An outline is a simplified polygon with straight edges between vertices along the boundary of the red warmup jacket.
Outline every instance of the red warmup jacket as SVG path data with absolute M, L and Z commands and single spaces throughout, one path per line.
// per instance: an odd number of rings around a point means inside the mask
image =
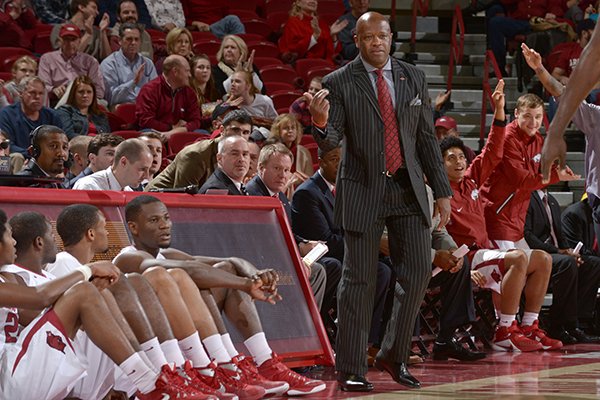
M 487 231 L 490 239 L 517 241 L 524 237 L 524 224 L 532 192 L 544 187 L 540 170 L 541 151 L 544 140 L 538 131 L 534 136 L 529 136 L 519 128 L 516 120 L 507 125 L 503 158 L 481 189 L 481 193 L 486 200 L 485 216 Z M 557 170 L 553 169 L 551 175 L 551 184 L 559 181 Z
M 152 129 L 163 132 L 172 129 L 172 126 L 181 120 L 187 121 L 186 127 L 188 131 L 192 131 L 200 129 L 201 121 L 201 115 L 195 92 L 188 86 L 177 89 L 173 91 L 166 81 L 162 74 L 142 87 L 136 101 L 136 107 L 135 111 L 137 124 L 140 129 Z
M 507 10 L 509 17 L 521 20 L 528 20 L 532 17 L 544 17 L 547 13 L 551 13 L 559 17 L 564 16 L 565 8 L 563 5 L 564 1 L 558 0 L 501 0 L 502 5 L 504 5 Z
M 505 121 L 494 121 L 485 146 L 480 155 L 475 158 L 468 168 L 463 179 L 459 182 L 449 182 L 454 193 L 451 199 L 451 220 L 446 226 L 448 232 L 459 246 L 464 244 L 473 249 L 487 249 L 491 247 L 485 227 L 484 200 L 479 194 L 479 187 L 486 181 L 502 158 L 505 136 Z
M 183 0 L 181 1 L 187 25 L 191 25 L 193 21 L 203 22 L 210 25 L 220 20 L 230 13 L 228 6 L 220 5 L 221 2 L 213 0 Z
M 298 58 L 316 58 L 332 60 L 334 53 L 333 41 L 330 35 L 330 28 L 323 19 L 319 19 L 319 26 L 321 30 L 321 34 L 315 45 L 309 49 L 309 45 L 313 34 L 311 23 L 313 16 L 306 14 L 301 18 L 294 16 L 290 16 L 285 24 L 282 36 L 279 40 L 279 48 L 281 53 L 294 53 L 298 54 Z
M 31 48 L 31 39 L 35 32 L 34 30 L 38 22 L 34 14 L 30 9 L 25 9 L 19 17 L 15 20 L 6 12 L 0 11 L 0 47 L 14 47 Z

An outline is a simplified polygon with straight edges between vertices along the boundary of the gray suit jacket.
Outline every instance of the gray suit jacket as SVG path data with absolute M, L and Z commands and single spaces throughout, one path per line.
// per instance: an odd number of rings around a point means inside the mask
M 316 127 L 312 133 L 320 147 L 326 151 L 336 147 L 343 138 L 343 157 L 338 173 L 336 192 L 335 222 L 347 230 L 363 232 L 377 219 L 380 204 L 383 199 L 386 183 L 386 172 L 384 146 L 384 125 L 375 91 L 360 58 L 359 57 L 323 78 L 323 86 L 329 90 L 330 110 L 328 124 L 325 133 Z M 432 122 L 432 110 L 423 72 L 409 64 L 392 58 L 392 71 L 395 89 L 396 111 L 404 160 L 421 212 L 427 223 L 431 224 L 424 179 L 425 174 L 436 198 L 450 197 L 452 193 L 443 164 Z M 393 202 L 403 203 L 404 199 L 400 197 Z

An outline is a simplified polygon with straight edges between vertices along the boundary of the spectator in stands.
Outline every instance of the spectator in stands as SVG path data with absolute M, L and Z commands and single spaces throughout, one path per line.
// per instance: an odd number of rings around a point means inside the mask
M 314 173 L 313 160 L 309 151 L 303 146 L 300 143 L 302 136 L 302 126 L 296 117 L 291 114 L 281 114 L 275 120 L 271 128 L 271 138 L 280 141 L 291 151 L 295 161 L 291 168 L 292 176 L 290 181 L 286 187 L 286 193 L 290 199 L 294 189 L 299 184 L 303 182 L 307 179 Z
M 460 137 L 456 120 L 454 118 L 447 116 L 442 116 L 436 120 L 434 124 L 435 130 L 436 135 L 439 141 L 443 140 L 445 137 L 449 136 Z M 464 147 L 466 151 L 465 155 L 469 164 L 472 162 L 476 155 L 472 149 L 467 146 Z
M 338 37 L 341 44 L 341 55 L 343 60 L 349 61 L 354 59 L 359 53 L 354 40 L 355 29 L 358 18 L 366 12 L 367 12 L 370 6 L 370 0 L 350 0 L 350 11 L 345 13 L 344 15 L 340 17 L 339 21 L 347 21 L 346 26 L 339 32 Z
M 539 169 L 540 155 L 544 140 L 539 131 L 543 117 L 543 100 L 533 94 L 526 94 L 518 98 L 515 110 L 515 120 L 506 126 L 506 138 L 501 162 L 496 167 L 482 187 L 481 194 L 487 201 L 485 212 L 485 219 L 489 237 L 499 249 L 506 250 L 516 248 L 529 249 L 523 236 L 526 214 L 532 192 L 546 186 L 542 182 L 542 176 Z M 569 169 L 561 170 L 554 168 L 552 174 L 551 183 L 581 179 Z
M 33 7 L 36 15 L 40 20 L 42 22 L 46 24 L 60 24 L 65 22 L 69 8 L 70 0 L 32 0 Z
M 39 77 L 45 82 L 50 98 L 50 102 L 54 104 L 65 95 L 67 87 L 73 80 L 79 76 L 86 75 L 90 77 L 96 86 L 96 92 L 97 98 L 102 99 L 104 96 L 104 81 L 100 71 L 98 61 L 93 57 L 79 51 L 79 46 L 81 39 L 81 32 L 79 27 L 71 24 L 64 24 L 60 29 L 59 35 L 60 49 L 41 55 L 39 66 Z
M 248 141 L 250 159 L 249 168 L 245 178 L 244 179 L 244 183 L 246 183 L 250 180 L 256 175 L 258 166 L 258 160 L 260 153 L 261 147 L 250 137 Z
M 195 92 L 189 86 L 189 81 L 191 76 L 189 64 L 185 58 L 179 55 L 172 55 L 167 57 L 163 65 L 163 73 L 159 76 L 142 87 L 136 101 L 136 120 L 140 129 L 152 129 L 162 133 L 166 139 L 174 133 L 179 132 L 194 131 L 200 128 L 201 116 Z
M 229 92 L 231 85 L 231 77 L 233 73 L 239 70 L 244 70 L 252 73 L 252 78 L 254 85 L 264 95 L 266 91 L 257 68 L 253 63 L 253 55 L 249 53 L 248 48 L 243 39 L 235 35 L 226 35 L 223 39 L 219 50 L 216 55 L 218 64 L 213 67 L 213 75 L 216 87 L 220 97 L 222 97 Z
M 88 162 L 87 167 L 78 175 L 70 181 L 70 187 L 74 187 L 75 183 L 80 179 L 99 171 L 104 170 L 111 166 L 114 160 L 116 147 L 123 141 L 123 138 L 119 136 L 109 135 L 98 135 L 93 137 L 87 148 L 87 154 L 86 158 Z
M 7 133 L 6 134 L 0 130 L 0 157 L 10 157 L 10 140 Z M 16 165 L 12 163 L 12 160 L 9 161 L 9 173 L 14 174 L 20 171 L 22 167 L 23 163 L 23 159 L 22 157 Z
M 89 144 L 94 137 L 78 135 L 69 140 L 69 151 L 71 159 L 71 164 L 68 172 L 65 177 L 71 182 L 74 178 L 84 171 L 84 170 L 88 165 L 89 161 L 87 157 L 87 151 Z
M 498 106 L 500 102 L 504 103 L 502 91 L 497 87 L 492 96 L 496 104 L 493 124 L 485 147 L 470 166 L 466 164 L 462 141 L 458 138 L 450 136 L 443 140 L 440 146 L 446 170 L 454 195 L 451 200 L 451 219 L 446 227 L 458 246 L 467 245 L 472 251 L 468 254 L 472 270 L 483 277 L 482 286 L 501 294 L 500 321 L 495 334 L 493 349 L 501 351 L 535 351 L 543 349 L 556 349 L 562 347 L 562 343 L 552 338 L 539 328 L 537 317 L 544 298 L 551 270 L 551 260 L 548 254 L 539 250 L 524 250 L 512 248 L 511 250 L 489 250 L 495 247 L 488 238 L 484 213 L 484 201 L 478 191 L 499 162 L 501 162 L 505 138 L 505 118 L 503 109 L 504 105 Z M 526 298 L 525 311 L 520 328 L 515 318 L 523 290 Z
M 28 5 L 25 0 L 2 0 L 0 3 L 0 32 L 3 32 L 0 36 L 0 46 L 9 47 L 14 47 L 31 48 L 31 38 L 38 22 L 32 9 Z
M 272 99 L 265 95 L 260 94 L 257 88 L 253 85 L 251 73 L 244 71 L 238 71 L 233 74 L 231 78 L 231 88 L 225 100 L 228 105 L 236 106 L 245 111 L 251 116 L 268 124 L 277 117 L 277 112 L 274 107 Z
M 185 28 L 173 28 L 167 35 L 165 39 L 166 45 L 167 55 L 179 55 L 185 58 L 189 63 L 194 56 L 192 47 L 193 43 L 193 38 L 190 31 Z M 161 57 L 156 62 L 156 66 L 158 73 L 162 73 L 163 64 L 165 60 L 165 57 Z
M 16 102 L 20 100 L 22 88 L 21 79 L 36 75 L 38 65 L 36 60 L 29 56 L 22 56 L 13 63 L 11 70 L 13 78 L 11 81 L 0 84 L 2 86 L 0 96 L 0 108 Z
M 591 258 L 596 259 L 600 258 L 600 254 L 597 249 L 596 237 L 594 229 L 593 212 L 587 193 L 583 194 L 581 201 L 572 204 L 565 209 L 562 214 L 561 219 L 564 239 L 570 248 L 575 248 L 580 241 L 583 245 L 578 253 L 585 262 Z M 598 335 L 598 326 L 594 317 L 594 310 L 595 302 L 591 302 L 584 304 L 578 303 L 578 317 L 579 327 L 586 333 Z
M 217 139 L 202 140 L 189 145 L 179 152 L 171 164 L 168 165 L 157 177 L 151 181 L 146 190 L 154 188 L 179 188 L 193 185 L 202 186 L 215 169 L 217 162 L 216 156 L 218 143 L 221 139 Z M 239 110 L 235 110 L 228 113 L 223 119 L 221 137 L 226 137 L 234 135 L 242 135 L 246 140 L 250 136 L 252 127 L 251 122 L 251 118 L 245 111 Z
M 122 24 L 127 23 L 137 25 L 140 33 L 140 42 L 138 52 L 143 56 L 152 60 L 154 53 L 152 39 L 149 33 L 144 28 L 144 24 L 139 19 L 138 9 L 135 0 L 120 0 L 117 7 L 117 22 L 111 30 L 109 38 L 111 45 L 112 51 L 118 51 L 122 46 L 121 42 L 122 38 L 120 29 Z M 137 0 L 143 5 L 143 0 Z
M 65 104 L 59 107 L 56 111 L 60 118 L 65 132 L 70 139 L 78 135 L 92 135 L 110 133 L 111 131 L 107 115 L 99 108 L 97 98 L 95 84 L 88 76 L 83 75 L 75 79 L 71 85 L 69 93 Z
M 99 171 L 88 176 L 83 177 L 76 182 L 73 189 L 80 190 L 102 190 L 131 191 L 142 183 L 143 180 L 148 178 L 153 158 L 151 153 L 146 144 L 140 139 L 135 138 L 125 140 L 117 146 L 113 163 L 109 168 Z
M 293 164 L 293 156 L 289 150 L 279 142 L 262 148 L 259 156 L 258 173 L 252 180 L 248 182 L 247 189 L 249 194 L 255 196 L 277 197 L 282 203 L 289 223 L 291 223 L 292 217 L 291 205 L 282 191 L 289 179 L 291 165 Z M 334 258 L 324 257 L 311 266 L 303 265 L 306 269 L 305 273 L 310 282 L 318 307 L 321 309 L 326 292 L 329 298 L 334 294 L 341 275 L 341 262 Z M 294 234 L 299 253 L 303 257 L 320 242 L 314 240 L 307 240 L 299 235 Z M 327 286 L 327 281 L 331 275 L 331 282 Z M 330 306 L 332 302 L 328 301 L 325 306 Z M 323 312 L 330 311 L 322 309 Z
M 100 68 L 105 80 L 105 84 L 106 88 L 105 97 L 111 107 L 124 103 L 134 103 L 142 87 L 147 83 L 157 77 L 157 73 L 152 60 L 142 55 L 140 52 L 141 37 L 142 31 L 139 25 L 134 23 L 127 22 L 120 24 L 119 41 L 120 48 L 102 61 Z
M 77 26 L 82 32 L 79 44 L 78 50 L 83 53 L 88 54 L 100 61 L 106 57 L 112 52 L 108 36 L 109 16 L 105 13 L 102 17 L 98 26 L 94 26 L 94 21 L 98 14 L 98 9 L 96 0 L 71 0 L 70 7 L 70 12 L 71 18 L 64 23 Z M 51 32 L 50 40 L 55 49 L 61 46 L 58 40 L 62 25 L 55 25 Z
M 212 114 L 217 103 L 220 99 L 215 86 L 209 57 L 205 54 L 199 54 L 192 59 L 191 64 L 192 73 L 191 86 L 196 93 L 202 116 L 202 128 L 208 130 L 210 129 L 212 121 Z
M 163 147 L 162 136 L 155 132 L 142 132 L 139 137 L 148 147 L 152 155 L 152 164 L 149 169 L 149 179 L 153 179 L 156 174 L 158 173 L 161 168 L 162 163 L 163 159 L 162 157 Z M 142 186 L 145 187 L 149 180 L 142 182 Z
M 294 60 L 300 58 L 315 58 L 326 59 L 332 61 L 334 56 L 341 48 L 339 45 L 337 35 L 348 24 L 348 20 L 337 20 L 329 27 L 323 19 L 319 20 L 317 13 L 317 8 L 318 2 L 313 0 L 296 0 L 292 6 L 289 17 L 283 28 L 283 33 L 279 41 L 279 48 L 282 56 Z
M 527 1 L 505 0 L 500 0 L 500 3 L 493 6 L 487 9 L 486 14 L 488 21 L 488 42 L 497 62 L 503 76 L 507 76 L 506 63 L 506 40 L 510 39 L 519 34 L 528 34 L 531 30 L 529 20 L 533 17 L 542 17 L 549 21 L 556 21 L 556 17 L 562 17 L 564 12 L 561 2 L 553 0 L 533 0 Z
M 31 145 L 28 150 L 31 157 L 26 166 L 17 175 L 33 177 L 52 178 L 62 179 L 62 183 L 53 183 L 45 184 L 35 183 L 29 186 L 52 188 L 69 188 L 69 182 L 64 173 L 69 158 L 68 141 L 66 134 L 59 127 L 51 125 L 43 125 L 31 132 Z
M 289 113 L 294 115 L 300 122 L 303 128 L 304 133 L 310 134 L 312 127 L 312 118 L 308 109 L 308 103 L 305 96 L 301 96 L 291 104 L 289 109 Z M 313 77 L 309 84 L 307 91 L 310 95 L 314 96 L 318 91 L 322 89 L 322 76 Z
M 187 24 L 194 27 L 199 31 L 210 32 L 220 39 L 229 34 L 245 34 L 245 28 L 238 16 L 229 13 L 229 7 L 224 3 L 216 3 L 211 0 L 181 0 Z
M 169 32 L 175 28 L 184 28 L 186 24 L 183 8 L 180 0 L 171 0 L 167 1 L 159 0 L 144 0 L 146 6 L 151 17 L 153 26 L 158 29 Z
M 57 113 L 53 110 L 43 106 L 43 102 L 46 94 L 44 83 L 40 78 L 36 76 L 22 78 L 21 83 L 23 90 L 21 97 L 21 101 L 4 108 L 0 112 L 0 129 L 8 134 L 11 141 L 11 152 L 18 153 L 25 157 L 28 157 L 27 149 L 30 145 L 30 140 L 29 135 L 32 130 L 41 125 L 54 125 L 62 128 L 62 123 Z M 19 157 L 11 155 L 11 157 Z
M 533 249 L 540 249 L 549 253 L 552 259 L 552 274 L 550 280 L 550 286 L 552 290 L 552 304 L 550 308 L 550 322 L 548 331 L 551 336 L 560 340 L 565 344 L 584 343 L 591 343 L 600 341 L 600 337 L 587 335 L 583 330 L 578 328 L 578 319 L 581 310 L 585 310 L 580 316 L 590 315 L 593 311 L 600 281 L 600 257 L 588 256 L 586 261 L 568 245 L 563 236 L 560 215 L 560 207 L 556 199 L 545 190 L 537 190 L 532 193 L 525 224 L 524 236 L 529 246 Z
M 131 22 L 140 23 L 146 29 L 152 28 L 152 21 L 145 3 L 144 0 L 102 0 L 98 5 L 100 15 L 101 14 L 108 13 L 110 18 L 110 25 L 115 27 L 117 23 Z M 128 19 L 132 12 L 131 8 L 125 4 L 130 2 L 133 3 L 135 7 L 136 21 L 128 20 Z M 118 35 L 118 31 L 113 34 Z
M 218 142 L 217 163 L 218 167 L 201 187 L 198 193 L 205 194 L 211 190 L 227 190 L 227 194 L 232 195 L 248 195 L 243 182 L 249 169 L 250 157 L 249 148 L 247 140 L 241 136 L 229 136 Z
M 341 264 L 344 258 L 344 250 L 343 233 L 341 227 L 333 222 L 333 212 L 335 205 L 335 186 L 339 164 L 341 160 L 341 148 L 337 147 L 325 153 L 319 152 L 319 169 L 313 176 L 298 187 L 293 197 L 291 207 L 291 215 L 292 229 L 295 234 L 307 239 L 324 242 L 329 247 L 325 257 L 338 259 Z M 371 344 L 379 342 L 382 317 L 392 274 L 391 270 L 384 262 L 379 262 L 377 266 L 377 278 L 372 322 L 368 342 Z M 327 312 L 336 304 L 332 302 L 339 281 L 341 277 L 341 270 L 333 270 L 327 269 L 327 287 L 322 311 Z

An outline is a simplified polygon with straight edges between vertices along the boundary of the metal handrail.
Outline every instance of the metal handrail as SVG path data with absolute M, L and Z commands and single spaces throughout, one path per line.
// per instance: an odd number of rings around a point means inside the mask
M 493 92 L 489 82 L 490 76 L 490 66 L 493 67 L 495 77 L 499 80 L 503 78 L 492 50 L 487 50 L 485 54 L 482 88 L 482 100 L 480 124 L 480 129 L 479 150 L 483 149 L 484 143 L 484 137 L 486 130 L 486 125 L 487 105 L 489 101 L 493 112 L 494 110 L 494 103 L 492 99 L 492 94 Z
M 419 11 L 421 16 L 423 17 L 427 15 L 429 8 L 429 0 L 413 0 L 412 11 L 411 32 L 411 36 L 410 45 L 411 53 L 415 54 L 416 45 L 415 47 L 416 39 L 417 10 Z
M 447 89 L 451 91 L 455 65 L 461 65 L 463 60 L 464 50 L 464 46 L 465 26 L 462 11 L 459 5 L 456 5 L 453 15 L 452 26 L 450 41 L 450 50 L 448 74 L 447 85 Z M 457 41 L 456 35 L 459 30 L 459 40 Z

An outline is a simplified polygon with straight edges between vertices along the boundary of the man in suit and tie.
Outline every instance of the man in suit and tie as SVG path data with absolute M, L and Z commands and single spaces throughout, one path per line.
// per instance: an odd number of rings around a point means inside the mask
M 218 145 L 217 161 L 218 167 L 208 179 L 200 188 L 198 193 L 205 194 L 210 190 L 227 190 L 228 195 L 248 195 L 243 183 L 245 177 L 248 171 L 250 162 L 250 152 L 247 140 L 241 136 L 229 136 L 220 141 Z
M 600 257 L 587 256 L 585 261 L 579 254 L 575 254 L 563 237 L 560 207 L 556 199 L 545 190 L 537 190 L 532 193 L 525 224 L 525 238 L 529 246 L 533 249 L 541 249 L 549 253 L 552 258 L 552 275 L 550 280 L 553 296 L 552 305 L 550 309 L 550 323 L 549 335 L 560 340 L 565 344 L 600 342 L 599 337 L 589 335 L 578 327 L 578 317 L 590 316 L 593 312 L 600 279 Z
M 366 348 L 373 304 L 379 245 L 384 226 L 388 228 L 391 256 L 401 284 L 406 293 L 401 303 L 395 298 L 391 319 L 375 363 L 378 369 L 387 371 L 396 382 L 413 388 L 420 387 L 420 383 L 407 369 L 413 326 L 431 274 L 430 252 L 431 238 L 429 227 L 431 221 L 424 180 L 426 176 L 434 192 L 436 208 L 441 214 L 440 228 L 449 221 L 451 191 L 434 134 L 432 111 L 424 74 L 415 67 L 388 56 L 393 37 L 387 19 L 381 14 L 368 11 L 357 22 L 355 41 L 359 50 L 359 57 L 323 78 L 324 89 L 309 99 L 314 128 L 313 135 L 321 148 L 326 151 L 337 146 L 344 137 L 342 163 L 336 186 L 335 222 L 343 228 L 346 251 L 342 279 L 338 293 L 338 328 L 336 364 L 339 386 L 346 391 L 371 391 L 373 386 L 365 377 L 367 370 Z

